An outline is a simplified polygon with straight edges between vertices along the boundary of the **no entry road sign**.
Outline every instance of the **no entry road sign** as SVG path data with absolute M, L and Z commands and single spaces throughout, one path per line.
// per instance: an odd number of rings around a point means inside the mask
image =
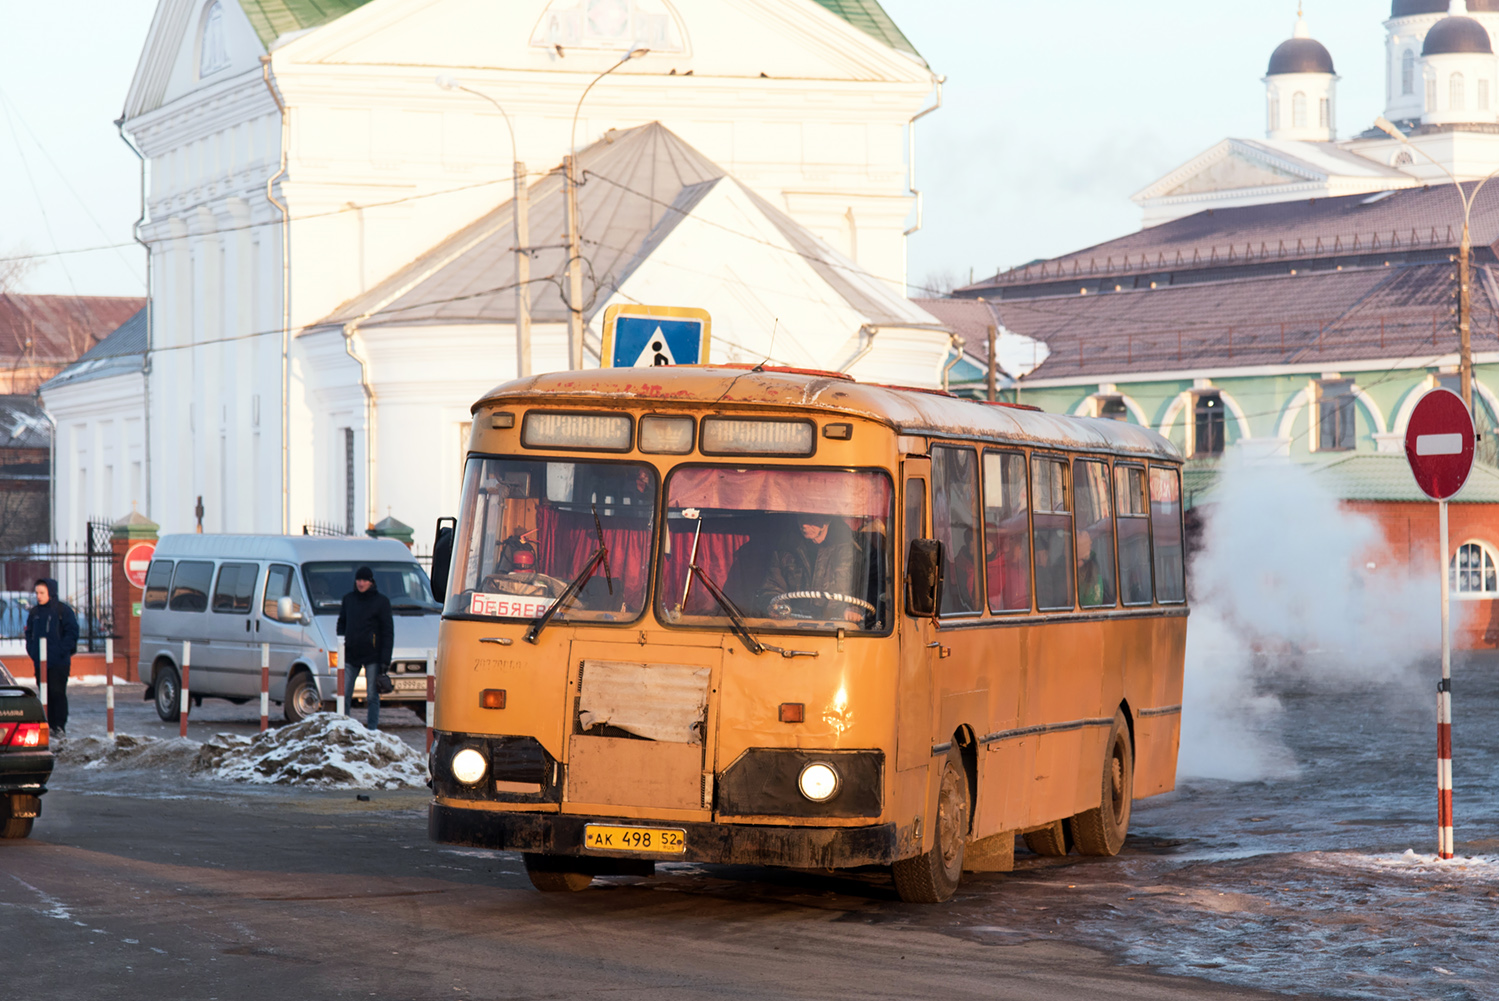
M 1448 500 L 1462 488 L 1472 468 L 1475 450 L 1475 431 L 1471 415 L 1457 394 L 1443 387 L 1430 391 L 1419 400 L 1410 418 L 1405 438 L 1405 450 L 1410 467 L 1418 485 L 1427 495 L 1437 500 Z

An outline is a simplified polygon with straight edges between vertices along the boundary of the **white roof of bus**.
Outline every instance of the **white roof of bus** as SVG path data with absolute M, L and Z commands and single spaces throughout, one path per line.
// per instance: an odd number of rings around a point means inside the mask
M 551 406 L 621 403 L 642 407 L 658 400 L 663 409 L 807 409 L 856 416 L 883 422 L 902 434 L 942 437 L 993 439 L 1025 444 L 1159 458 L 1179 462 L 1182 454 L 1166 438 L 1147 428 L 1116 420 L 1076 417 L 990 404 L 929 391 L 858 383 L 839 374 L 709 366 L 684 366 L 643 369 L 600 369 L 549 373 L 506 383 L 490 391 L 472 409 L 517 397 Z
M 154 554 L 156 558 L 193 558 L 273 560 L 294 563 L 311 561 L 414 562 L 414 557 L 405 545 L 393 539 L 338 538 L 292 535 L 206 534 L 171 534 L 160 537 Z

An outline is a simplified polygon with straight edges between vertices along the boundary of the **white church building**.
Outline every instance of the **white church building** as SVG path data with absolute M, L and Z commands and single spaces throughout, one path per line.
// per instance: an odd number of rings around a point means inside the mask
M 714 315 L 713 361 L 758 360 L 845 371 L 875 381 L 939 387 L 953 348 L 948 328 L 904 297 L 906 238 L 920 214 L 910 164 L 918 117 L 940 104 L 940 80 L 873 0 L 325 0 L 160 0 L 126 101 L 123 128 L 142 155 L 144 210 L 137 236 L 149 249 L 150 305 L 146 318 L 42 388 L 44 406 L 57 422 L 53 517 L 60 539 L 78 537 L 87 518 L 142 511 L 169 531 L 297 532 L 313 521 L 359 531 L 391 514 L 426 535 L 436 517 L 454 512 L 469 406 L 485 390 L 517 375 L 513 164 L 522 164 L 528 197 L 533 368 L 566 368 L 564 156 L 576 152 L 586 308 L 585 365 L 596 364 L 603 310 L 613 302 L 703 306 Z
M 1212 209 L 1341 196 L 1485 179 L 1499 164 L 1499 0 L 1394 0 L 1385 22 L 1385 120 L 1401 137 L 1366 122 L 1356 134 L 1338 139 L 1338 77 L 1331 52 L 1313 37 L 1299 14 L 1293 35 L 1273 51 L 1266 71 L 1266 133 L 1264 138 L 1227 138 L 1134 195 L 1147 227 Z

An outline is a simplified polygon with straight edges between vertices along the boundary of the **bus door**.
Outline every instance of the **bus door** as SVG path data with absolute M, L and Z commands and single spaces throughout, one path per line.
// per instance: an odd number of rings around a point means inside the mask
M 716 693 L 723 659 L 721 640 L 715 635 L 672 637 L 653 634 L 648 645 L 643 634 L 639 643 L 572 642 L 570 652 L 564 812 L 598 813 L 686 820 L 710 819 L 713 791 L 713 748 L 716 743 Z
M 909 457 L 902 462 L 900 577 L 902 583 L 897 599 L 900 642 L 900 668 L 897 697 L 898 712 L 896 771 L 928 767 L 932 758 L 933 731 L 932 682 L 932 661 L 939 653 L 935 623 L 931 618 L 917 618 L 907 614 L 904 580 L 911 540 L 930 537 L 930 460 L 924 457 Z

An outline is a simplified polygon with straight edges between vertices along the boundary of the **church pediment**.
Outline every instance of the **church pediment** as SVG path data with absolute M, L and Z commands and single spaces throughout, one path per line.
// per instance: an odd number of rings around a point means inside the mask
M 259 67 L 259 59 L 266 51 L 239 0 L 163 0 L 156 11 L 126 102 L 126 116 L 132 118 L 167 104 L 195 90 L 213 85 Z
M 681 75 L 784 79 L 838 79 L 930 83 L 931 71 L 916 58 L 893 48 L 810 0 L 512 0 L 378 0 L 290 43 L 277 56 L 277 62 L 386 66 L 397 65 L 594 74 L 608 66 L 607 56 L 643 47 L 651 51 L 645 59 L 620 70 L 620 75 Z
M 1298 183 L 1308 180 L 1305 176 L 1296 174 L 1261 159 L 1251 157 L 1235 151 L 1185 179 L 1159 195 L 1165 197 Z

